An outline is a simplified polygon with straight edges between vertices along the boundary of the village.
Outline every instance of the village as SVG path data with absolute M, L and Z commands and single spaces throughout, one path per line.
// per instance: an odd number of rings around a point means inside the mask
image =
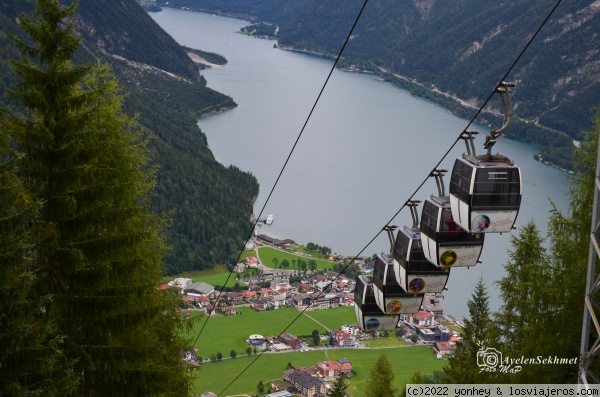
M 201 281 L 194 282 L 188 278 L 177 278 L 162 287 L 176 289 L 181 296 L 183 310 L 189 318 L 194 312 L 209 316 L 219 315 L 230 316 L 237 315 L 240 308 L 249 307 L 258 313 L 290 306 L 301 312 L 332 309 L 344 306 L 354 307 L 354 280 L 334 272 L 322 271 L 307 271 L 299 274 L 293 271 L 279 271 L 264 266 L 256 256 L 247 256 L 243 263 L 236 264 L 234 270 L 238 275 L 251 274 L 246 279 L 241 278 L 232 291 L 219 290 L 214 286 Z M 394 336 L 408 345 L 428 345 L 439 360 L 451 355 L 460 337 L 460 321 L 445 315 L 439 296 L 432 294 L 426 294 L 420 311 L 416 314 L 402 315 Z M 248 353 L 274 353 L 299 352 L 320 349 L 355 348 L 366 349 L 364 341 L 377 338 L 388 337 L 388 332 L 365 331 L 356 324 L 345 324 L 334 330 L 329 330 L 323 335 L 318 335 L 318 341 L 313 342 L 287 332 L 276 335 L 249 334 L 246 343 Z M 315 362 L 314 366 L 292 366 L 284 371 L 280 379 L 273 380 L 270 385 L 264 385 L 268 397 L 290 397 L 297 394 L 303 397 L 326 396 L 331 381 L 340 376 L 352 377 L 353 365 L 348 359 Z M 370 273 L 374 264 L 367 258 L 357 258 L 361 272 Z M 194 354 L 187 354 L 186 360 L 196 365 L 211 361 L 210 357 L 197 359 Z M 272 247 L 279 240 L 269 239 Z M 203 397 L 213 396 L 208 391 Z M 280 245 L 289 244 L 290 239 Z

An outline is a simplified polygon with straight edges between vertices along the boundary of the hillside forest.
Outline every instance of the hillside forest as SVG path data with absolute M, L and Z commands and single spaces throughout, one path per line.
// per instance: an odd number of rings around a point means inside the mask
M 167 243 L 171 247 L 165 259 L 167 274 L 175 274 L 185 271 L 209 268 L 219 263 L 228 263 L 234 261 L 251 230 L 252 203 L 258 192 L 258 184 L 255 178 L 233 166 L 226 167 L 216 161 L 208 146 L 206 137 L 197 125 L 197 118 L 236 107 L 234 100 L 209 88 L 185 50 L 166 34 L 134 0 L 116 2 L 100 0 L 80 2 L 75 15 L 74 28 L 81 39 L 81 47 L 73 54 L 74 62 L 80 64 L 94 62 L 98 59 L 109 64 L 119 80 L 125 98 L 123 109 L 129 116 L 136 117 L 139 123 L 149 134 L 151 157 L 156 168 L 157 178 L 150 205 L 152 211 L 158 214 L 168 214 L 165 232 Z M 20 80 L 11 68 L 10 59 L 20 59 L 20 54 L 7 34 L 13 34 L 23 40 L 28 40 L 19 27 L 19 16 L 33 14 L 35 4 L 34 0 L 25 0 L 17 2 L 0 2 L 0 49 L 4 55 L 0 60 L 0 104 L 21 107 L 6 94 Z M 215 53 L 213 59 L 221 63 L 223 59 Z

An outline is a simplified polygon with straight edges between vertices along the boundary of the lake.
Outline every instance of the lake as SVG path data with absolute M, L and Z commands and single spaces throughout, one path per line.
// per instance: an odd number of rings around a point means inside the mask
M 373 75 L 335 70 L 299 140 L 261 216 L 274 215 L 274 224 L 260 228 L 259 232 L 304 243 L 313 242 L 349 256 L 389 252 L 387 235 L 381 234 L 367 246 L 386 224 L 412 225 L 411 215 L 407 208 L 392 220 L 393 215 L 410 198 L 467 125 L 468 121 L 429 101 L 417 98 Z M 275 41 L 257 39 L 235 33 L 248 22 L 212 15 L 171 9 L 149 14 L 182 45 L 224 55 L 229 61 L 228 65 L 201 71 L 211 88 L 233 97 L 239 106 L 234 110 L 200 120 L 199 124 L 216 158 L 225 165 L 233 164 L 257 177 L 261 189 L 255 205 L 255 215 L 261 211 L 330 71 L 333 61 L 318 57 L 274 48 Z M 559 209 L 567 210 L 568 179 L 565 174 L 534 160 L 535 147 L 501 137 L 494 148 L 513 159 L 521 167 L 523 179 L 523 197 L 517 225 L 533 220 L 545 234 L 551 199 Z M 443 302 L 446 313 L 459 317 L 468 315 L 467 302 L 478 279 L 482 276 L 488 287 L 491 309 L 498 310 L 500 303 L 494 282 L 503 276 L 512 234 L 487 235 L 481 259 L 483 263 L 475 267 L 452 269 Z M 422 200 L 437 192 L 435 180 L 428 180 L 413 198 Z M 455 158 L 466 150 L 460 141 L 442 163 L 442 167 L 451 170 Z M 482 132 L 475 142 L 478 153 L 483 153 L 484 135 L 490 131 L 488 127 L 472 126 Z

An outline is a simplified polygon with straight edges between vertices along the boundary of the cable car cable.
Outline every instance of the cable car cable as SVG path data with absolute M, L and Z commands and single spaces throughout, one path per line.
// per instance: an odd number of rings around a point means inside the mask
M 347 35 L 341 48 L 328 74 L 315 101 L 286 159 L 273 185 L 267 198 L 256 219 L 250 232 L 244 241 L 248 241 L 252 236 L 252 234 L 262 215 L 294 151 L 323 93 L 340 59 L 343 52 L 346 47 L 359 20 L 369 0 L 364 0 L 363 4 L 350 30 Z M 192 346 L 195 346 L 199 339 L 210 318 L 210 316 L 217 305 L 223 291 L 233 272 L 233 267 L 220 290 L 212 309 L 208 314 L 207 319 L 202 326 Z M 240 260 L 243 250 L 240 250 L 240 253 L 237 258 L 236 263 Z
M 346 269 L 365 251 L 396 217 L 407 205 L 420 190 L 430 177 L 431 172 L 434 172 L 441 164 L 449 154 L 454 147 L 462 138 L 464 133 L 473 123 L 491 99 L 496 90 L 493 90 L 471 119 L 465 128 L 423 181 L 415 190 L 408 200 L 397 210 L 384 227 L 380 229 L 368 243 L 350 261 L 338 274 L 334 280 L 341 276 Z M 302 134 L 331 75 L 359 19 L 369 0 L 365 1 L 352 27 L 320 92 L 287 159 L 267 199 L 267 203 L 271 196 L 299 139 Z M 500 86 L 510 73 L 534 40 L 560 4 L 563 0 L 557 0 L 554 6 L 541 24 L 504 75 L 496 87 Z M 241 377 L 262 355 L 267 350 L 265 349 L 240 372 L 218 395 L 219 396 Z M 309 305 L 294 319 L 287 325 L 280 335 L 288 329 L 310 306 Z M 265 203 L 257 219 L 259 219 L 266 206 L 266 201 Z M 317 297 L 318 297 L 324 292 L 322 291 Z M 201 330 L 196 342 L 201 334 Z M 228 280 L 232 272 L 230 272 Z

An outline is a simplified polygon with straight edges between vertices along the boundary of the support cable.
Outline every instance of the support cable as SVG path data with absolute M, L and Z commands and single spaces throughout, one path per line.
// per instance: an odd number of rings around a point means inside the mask
M 369 0 L 365 0 L 338 54 L 313 105 L 285 161 L 267 198 L 256 219 L 250 232 L 246 237 L 245 241 L 249 240 L 267 205 L 298 143 L 327 85 L 340 59 L 343 52 L 346 47 L 359 20 Z M 218 295 L 215 305 L 213 305 L 213 311 L 216 306 L 224 288 L 231 277 L 233 273 L 233 268 L 224 283 L 222 288 Z M 210 318 L 211 310 L 208 315 L 208 317 L 201 328 L 197 337 L 192 346 L 195 346 Z M 236 262 L 239 262 L 243 250 L 240 250 L 240 253 L 237 258 Z
M 350 261 L 338 274 L 330 284 L 343 274 L 346 269 L 358 258 L 393 221 L 415 196 L 429 179 L 431 172 L 435 172 L 446 158 L 459 140 L 463 139 L 464 134 L 473 123 L 491 99 L 494 94 L 503 83 L 526 51 L 558 7 L 563 0 L 557 0 L 554 6 L 524 47 L 490 94 L 471 119 L 464 129 L 445 153 L 411 195 L 405 202 L 393 215 L 390 219 L 359 252 Z M 369 0 L 365 0 L 361 9 L 345 41 L 309 114 L 295 142 L 257 219 L 254 225 L 255 227 L 268 202 L 303 132 L 343 52 L 355 27 Z M 220 396 L 248 370 L 264 353 L 267 349 L 265 348 L 262 352 L 255 357 L 226 387 L 222 389 L 218 396 Z M 299 318 L 310 308 L 310 304 L 289 323 L 279 335 L 287 331 L 294 323 Z M 208 321 L 208 318 L 199 333 L 194 344 L 195 345 Z M 231 271 L 223 286 L 225 286 L 234 271 Z M 317 298 L 324 294 L 322 290 L 317 296 Z M 241 252 L 237 259 L 240 260 Z M 251 233 L 247 239 L 251 238 Z

